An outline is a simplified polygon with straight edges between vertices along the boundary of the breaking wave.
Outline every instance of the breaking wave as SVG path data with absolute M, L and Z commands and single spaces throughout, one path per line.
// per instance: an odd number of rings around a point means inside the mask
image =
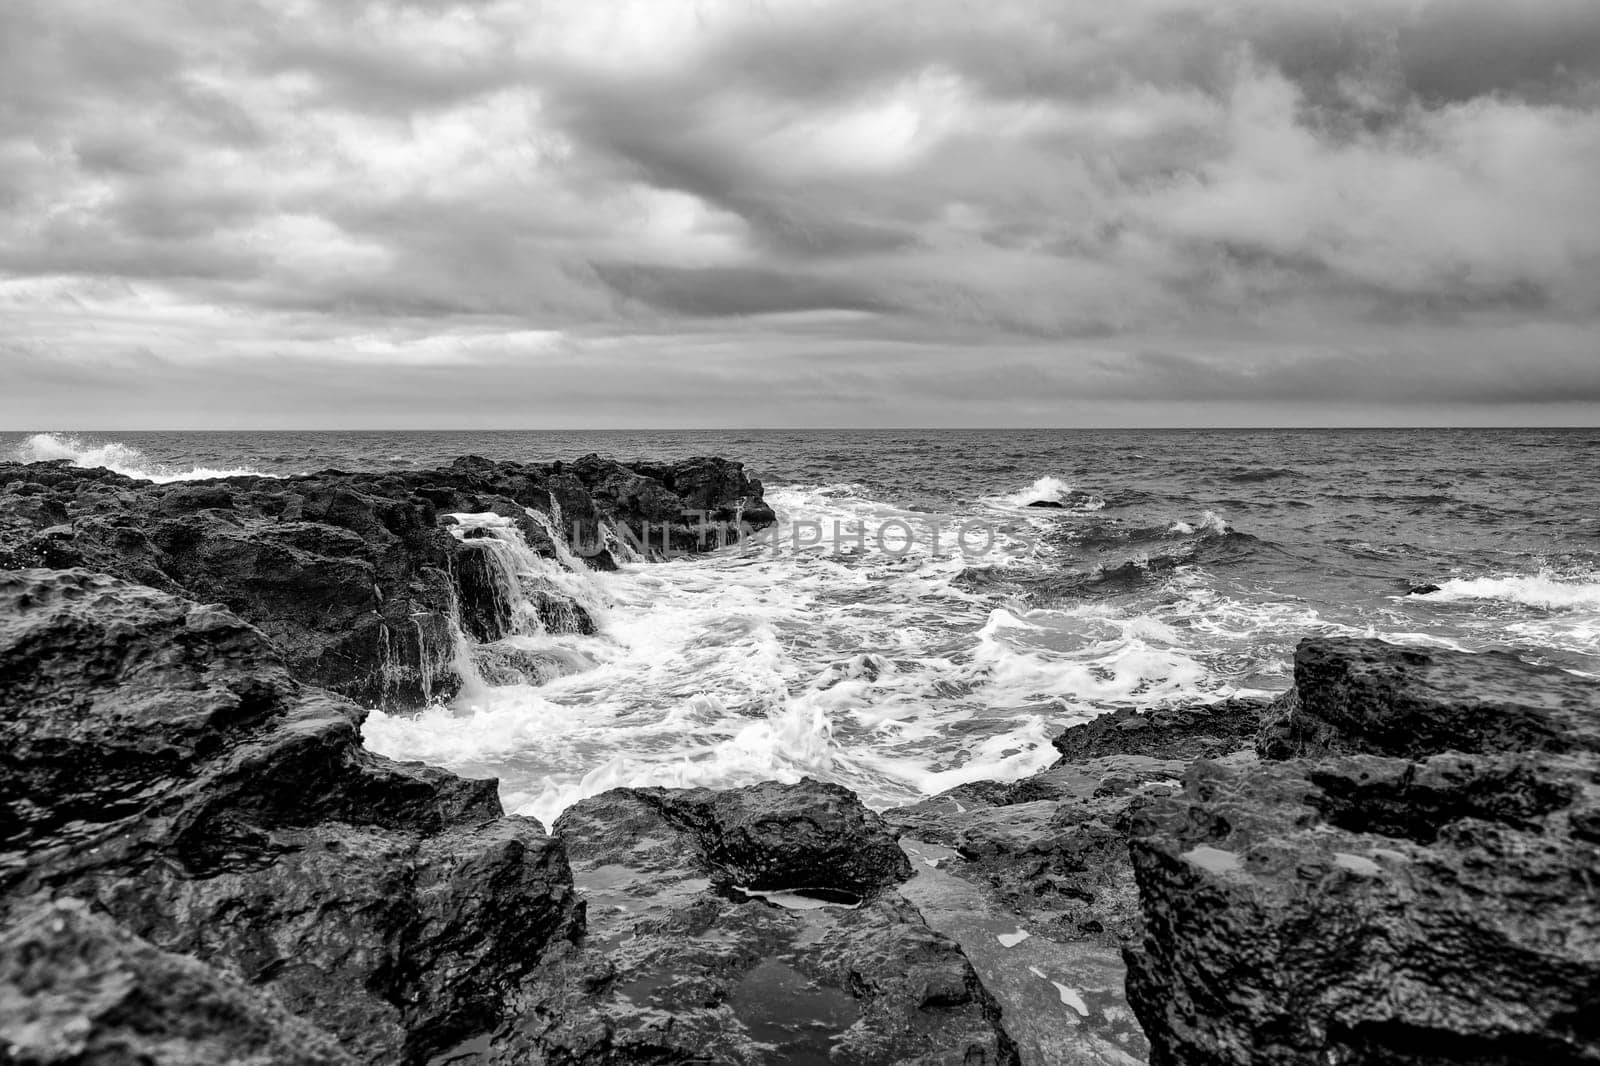
M 160 483 L 166 483 L 238 476 L 268 476 L 250 467 L 216 468 L 200 466 L 182 469 L 154 462 L 138 449 L 116 441 L 93 443 L 73 435 L 53 433 L 38 433 L 27 438 L 14 450 L 18 461 L 26 463 L 48 461 L 69 460 L 73 466 L 83 468 L 104 468 L 125 476 Z
M 1437 590 L 1422 594 L 1416 598 L 1438 602 L 1450 602 L 1470 600 L 1507 602 L 1544 610 L 1564 610 L 1577 609 L 1600 610 L 1600 582 L 1593 574 L 1580 577 L 1562 576 L 1546 571 L 1537 574 L 1445 580 Z

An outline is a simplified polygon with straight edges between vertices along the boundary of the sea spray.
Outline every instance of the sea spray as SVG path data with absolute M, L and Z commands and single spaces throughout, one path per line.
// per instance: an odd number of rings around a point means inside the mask
M 240 476 L 268 476 L 248 466 L 224 468 L 196 466 L 184 470 L 153 462 L 138 449 L 117 441 L 93 443 L 74 435 L 54 433 L 38 433 L 30 436 L 15 448 L 15 458 L 24 463 L 69 460 L 73 466 L 86 469 L 104 468 L 128 477 L 160 483 Z

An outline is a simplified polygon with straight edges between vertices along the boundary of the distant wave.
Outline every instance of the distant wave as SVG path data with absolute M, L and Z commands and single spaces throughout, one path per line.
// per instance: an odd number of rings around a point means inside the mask
M 1032 508 L 1069 510 L 1079 512 L 1094 512 L 1106 507 L 1106 500 L 1096 494 L 1072 488 L 1069 484 L 1056 477 L 1045 476 L 1037 479 L 1027 487 L 1016 492 L 984 497 L 983 502 L 1004 508 Z
M 1546 610 L 1577 609 L 1600 610 L 1600 581 L 1590 574 L 1580 578 L 1558 576 L 1548 571 L 1533 575 L 1524 575 L 1447 580 L 1441 583 L 1439 589 L 1416 597 L 1423 600 L 1439 602 L 1474 600 L 1508 602 Z
M 1210 510 L 1204 510 L 1196 523 L 1178 520 L 1169 528 L 1168 533 L 1186 536 L 1201 532 L 1221 536 L 1233 532 L 1232 528 L 1223 517 Z
M 1032 484 L 1017 492 L 996 497 L 997 501 L 1011 506 L 1020 507 L 1038 503 L 1061 503 L 1071 490 L 1070 486 L 1060 479 L 1048 475 L 1037 479 Z
M 39 433 L 31 436 L 15 449 L 16 459 L 26 463 L 57 460 L 70 460 L 73 466 L 83 468 L 105 468 L 125 476 L 160 483 L 249 475 L 270 476 L 248 467 L 223 468 L 195 467 L 184 470 L 153 462 L 138 449 L 115 441 L 96 444 L 71 435 L 52 433 Z

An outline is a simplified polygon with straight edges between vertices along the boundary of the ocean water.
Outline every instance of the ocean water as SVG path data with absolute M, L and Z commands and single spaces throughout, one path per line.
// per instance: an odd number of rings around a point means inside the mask
M 453 703 L 408 716 L 375 711 L 364 730 L 374 749 L 500 780 L 506 808 L 548 821 L 577 799 L 617 785 L 724 786 L 813 775 L 854 787 L 871 806 L 892 806 L 975 779 L 1022 777 L 1053 762 L 1051 734 L 1111 709 L 1275 692 L 1287 685 L 1293 645 L 1306 634 L 1360 634 L 1461 649 L 1503 649 L 1581 673 L 1600 674 L 1600 430 L 1294 431 L 890 431 L 158 433 L 0 435 L 0 456 L 65 459 L 153 479 L 431 466 L 468 453 L 503 459 L 571 459 L 592 451 L 620 458 L 720 455 L 741 460 L 764 481 L 781 526 L 761 543 L 601 575 L 573 561 L 526 560 L 591 608 L 601 625 L 594 637 L 527 632 L 511 639 L 553 664 L 540 685 L 474 685 Z

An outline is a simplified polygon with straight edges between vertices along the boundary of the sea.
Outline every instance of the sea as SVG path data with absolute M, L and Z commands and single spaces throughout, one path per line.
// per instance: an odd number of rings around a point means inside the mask
M 523 461 L 571 460 L 592 452 L 624 460 L 715 455 L 740 460 L 762 481 L 780 524 L 754 542 L 603 573 L 566 559 L 564 583 L 598 618 L 596 635 L 530 633 L 519 638 L 564 665 L 543 684 L 472 685 L 455 700 L 413 714 L 375 708 L 363 728 L 370 748 L 498 780 L 506 809 L 549 822 L 576 800 L 616 786 L 728 786 L 812 776 L 844 784 L 881 809 L 980 779 L 1020 779 L 1053 762 L 1052 735 L 1105 712 L 1277 693 L 1289 685 L 1296 642 L 1314 634 L 1353 634 L 1452 649 L 1498 649 L 1589 676 L 1600 675 L 1600 429 L 1298 430 L 874 430 L 0 433 L 0 455 L 23 460 L 63 459 L 159 481 L 325 470 L 402 470 L 436 466 L 464 454 Z

